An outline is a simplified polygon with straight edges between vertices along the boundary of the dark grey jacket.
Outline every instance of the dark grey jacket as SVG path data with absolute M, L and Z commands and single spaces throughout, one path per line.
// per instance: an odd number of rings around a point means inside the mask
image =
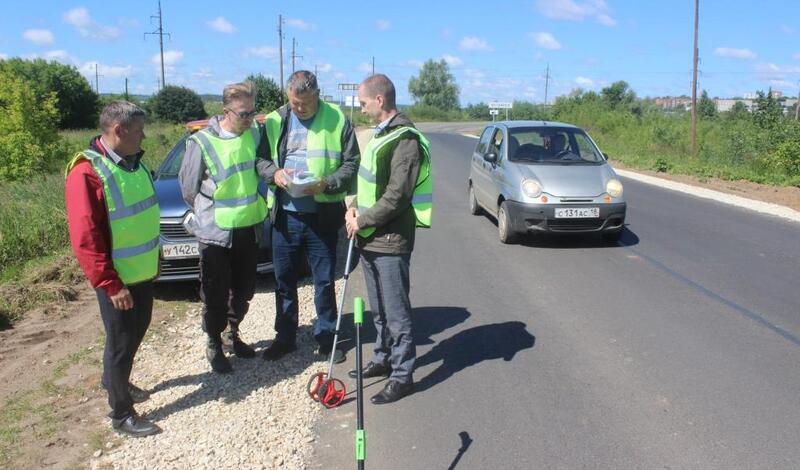
M 354 130 L 349 120 L 346 116 L 341 138 L 342 148 L 342 157 L 340 167 L 333 173 L 323 178 L 327 186 L 325 194 L 335 194 L 345 191 L 349 194 L 355 194 L 357 172 L 360 164 L 360 152 Z M 320 229 L 324 231 L 337 231 L 344 223 L 344 214 L 345 210 L 344 201 L 335 203 L 317 203 L 317 213 Z M 281 118 L 281 127 L 277 147 L 278 156 L 271 156 L 272 161 L 278 164 L 271 171 L 267 179 L 268 183 L 273 183 L 273 175 L 278 168 L 283 168 L 287 151 L 287 134 L 291 110 L 289 104 L 280 107 L 277 111 Z M 271 220 L 275 221 L 279 207 L 276 196 L 276 201 L 270 214 Z M 283 191 L 279 187 L 277 191 Z
M 358 237 L 358 245 L 361 250 L 390 254 L 404 254 L 413 252 L 415 237 L 416 217 L 411 203 L 422 160 L 422 154 L 417 136 L 407 132 L 403 137 L 396 141 L 387 158 L 377 161 L 376 171 L 377 201 L 372 207 L 359 214 L 357 221 L 360 228 L 376 227 L 376 231 L 367 238 Z M 377 136 L 383 136 L 402 126 L 414 127 L 413 123 L 402 113 L 397 113 Z
M 203 243 L 231 248 L 231 230 L 221 229 L 216 223 L 214 217 L 214 208 L 212 196 L 216 189 L 216 185 L 213 180 L 203 158 L 201 148 L 197 143 L 191 140 L 187 140 L 186 150 L 179 174 L 179 180 L 183 198 L 194 214 L 192 229 L 198 240 Z M 260 177 L 270 181 L 274 172 L 273 165 L 269 159 L 269 148 L 264 127 L 260 125 L 260 139 L 256 153 L 256 171 Z M 214 116 L 209 121 L 207 128 L 213 135 L 219 136 L 220 128 L 219 120 L 222 116 Z M 256 239 L 260 240 L 263 233 L 262 224 L 257 224 L 253 228 L 256 232 Z

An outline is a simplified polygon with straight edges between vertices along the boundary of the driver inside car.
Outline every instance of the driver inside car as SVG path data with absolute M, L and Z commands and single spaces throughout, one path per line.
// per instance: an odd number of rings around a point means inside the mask
M 546 150 L 551 156 L 556 156 L 565 149 L 566 141 L 566 137 L 562 134 L 555 134 L 546 137 L 543 142 Z

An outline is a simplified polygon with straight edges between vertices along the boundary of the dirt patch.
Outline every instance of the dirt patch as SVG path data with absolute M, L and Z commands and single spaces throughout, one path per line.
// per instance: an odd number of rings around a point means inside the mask
M 732 181 L 713 178 L 703 178 L 687 175 L 670 174 L 648 170 L 644 170 L 627 166 L 618 161 L 611 160 L 612 165 L 616 168 L 628 170 L 655 177 L 714 190 L 755 200 L 781 205 L 795 210 L 800 211 L 800 188 L 794 187 L 773 186 L 760 184 L 745 180 Z
M 58 301 L 27 311 L 14 327 L 0 332 L 0 425 L 0 468 L 82 468 L 92 455 L 116 446 L 120 439 L 111 432 L 107 416 L 108 409 L 106 392 L 100 386 L 104 332 L 94 291 L 85 282 L 72 286 L 62 284 L 59 274 L 45 268 L 38 285 L 69 287 L 71 295 L 58 297 Z M 184 303 L 155 301 L 151 329 L 157 329 Z

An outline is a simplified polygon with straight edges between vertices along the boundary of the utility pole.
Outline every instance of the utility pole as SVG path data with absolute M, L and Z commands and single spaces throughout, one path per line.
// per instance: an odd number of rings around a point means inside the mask
M 546 77 L 544 99 L 544 103 L 545 109 L 547 106 L 547 101 L 549 82 L 550 77 L 549 72 L 549 62 L 547 65 L 546 73 Z
M 283 20 L 282 15 L 279 15 L 278 22 L 279 47 L 280 67 L 280 78 L 281 92 L 282 98 L 284 95 L 284 82 L 283 59 L 283 50 L 282 45 L 283 33 L 282 28 Z
M 292 56 L 291 54 L 292 62 L 292 73 L 296 72 L 295 71 L 295 59 L 298 58 L 303 58 L 303 56 L 295 54 L 296 46 L 296 41 L 294 37 L 292 39 Z
M 96 61 L 95 66 L 95 88 L 96 94 L 100 95 L 99 94 L 99 79 L 98 68 L 98 64 Z
M 158 28 L 153 32 L 149 33 L 145 33 L 145 37 L 148 35 L 159 35 L 160 51 L 161 73 L 161 83 L 162 89 L 165 85 L 165 72 L 164 61 L 163 38 L 165 35 L 171 38 L 170 34 L 163 31 L 163 19 L 161 5 L 161 1 L 159 0 L 158 3 L 158 16 L 151 16 L 151 20 L 157 18 L 158 20 Z
M 376 57 L 372 56 L 372 75 L 375 75 L 375 58 Z
M 125 100 L 128 101 L 129 101 L 128 87 L 128 79 L 126 76 L 125 81 Z
M 699 0 L 695 0 L 694 36 L 693 59 L 693 70 L 692 93 L 691 127 L 691 143 L 693 156 L 697 155 L 697 88 L 698 60 L 698 32 L 699 10 Z

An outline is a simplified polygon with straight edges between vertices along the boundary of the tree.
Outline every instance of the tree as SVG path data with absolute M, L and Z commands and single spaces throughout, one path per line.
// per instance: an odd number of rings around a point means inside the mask
M 181 123 L 193 120 L 205 118 L 207 116 L 200 96 L 190 89 L 183 87 L 169 85 L 161 89 L 161 91 L 150 102 L 148 107 L 157 118 L 167 121 Z
M 746 105 L 741 101 L 736 101 L 728 112 L 728 118 L 736 120 L 743 119 L 749 117 L 749 111 Z
M 763 129 L 771 129 L 777 126 L 783 117 L 783 112 L 780 103 L 774 98 L 771 89 L 766 93 L 758 90 L 753 113 L 753 119 L 756 124 Z
M 716 105 L 714 101 L 709 97 L 706 90 L 702 90 L 700 98 L 697 105 L 698 109 L 697 110 L 698 117 L 699 115 L 701 119 L 713 119 L 717 114 Z
M 624 81 L 618 81 L 613 83 L 609 86 L 601 90 L 601 96 L 604 102 L 611 108 L 617 108 L 623 106 L 628 106 L 634 103 L 636 99 L 636 95 L 630 88 L 629 84 Z
M 55 93 L 59 119 L 57 124 L 59 128 L 93 128 L 97 126 L 98 108 L 98 97 L 84 76 L 80 74 L 74 66 L 62 64 L 54 61 L 48 62 L 42 59 L 30 60 L 25 60 L 17 58 L 0 61 L 0 69 L 24 79 L 34 90 L 36 94 L 43 97 L 51 92 Z
M 436 107 L 442 110 L 457 110 L 459 107 L 459 89 L 455 81 L 454 76 L 450 73 L 448 64 L 444 60 L 436 61 L 429 59 L 423 64 L 418 77 L 412 77 L 409 81 L 408 90 L 417 103 L 428 106 Z
M 255 107 L 259 112 L 268 113 L 276 109 L 286 102 L 277 83 L 271 78 L 266 77 L 260 73 L 256 75 L 249 75 L 247 79 L 255 84 L 257 91 L 257 95 Z
M 27 178 L 42 172 L 49 159 L 63 158 L 57 126 L 59 114 L 55 92 L 49 92 L 43 96 L 37 95 L 35 85 L 8 71 L 0 70 L 0 112 L 4 118 L 0 120 L 0 180 L 12 181 Z

